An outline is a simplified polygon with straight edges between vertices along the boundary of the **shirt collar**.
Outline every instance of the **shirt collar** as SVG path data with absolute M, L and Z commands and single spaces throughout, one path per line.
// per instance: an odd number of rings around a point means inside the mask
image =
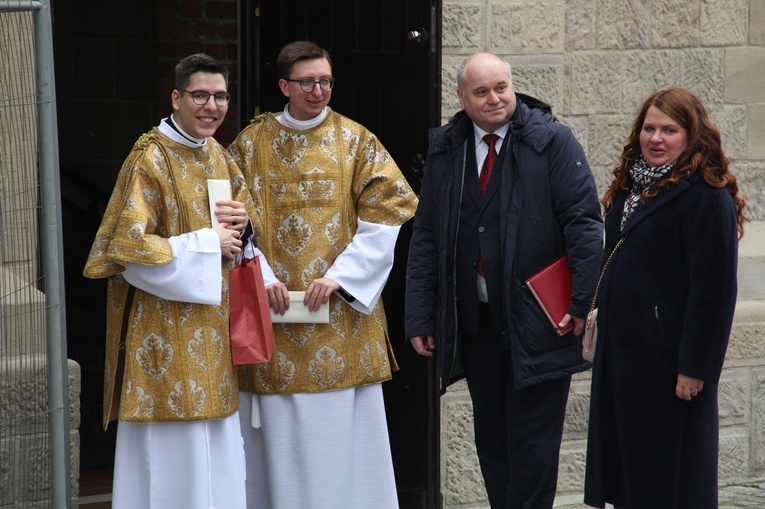
M 207 142 L 206 138 L 199 140 L 191 136 L 183 131 L 174 120 L 172 115 L 169 117 L 164 118 L 158 127 L 161 132 L 173 140 L 184 145 L 193 148 L 203 147 Z
M 312 119 L 306 120 L 297 120 L 292 117 L 289 112 L 289 103 L 288 103 L 281 114 L 276 115 L 276 120 L 285 126 L 297 130 L 309 130 L 316 127 L 322 123 L 329 113 L 329 107 L 325 106 L 319 114 Z
M 475 146 L 478 146 L 483 140 L 483 138 L 488 132 L 484 130 L 474 123 L 473 124 L 474 137 Z M 500 137 L 499 144 L 495 145 L 498 147 L 502 144 L 506 136 L 509 129 L 509 122 L 498 129 L 493 133 Z

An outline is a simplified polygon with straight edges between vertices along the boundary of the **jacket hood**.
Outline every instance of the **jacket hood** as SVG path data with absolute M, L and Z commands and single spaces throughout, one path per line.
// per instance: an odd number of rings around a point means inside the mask
M 538 153 L 542 153 L 547 145 L 555 134 L 548 124 L 557 121 L 553 115 L 551 106 L 538 99 L 524 94 L 516 93 L 517 108 L 510 121 L 510 131 L 515 141 L 525 143 Z M 460 110 L 449 121 L 446 125 L 438 128 L 432 129 L 429 136 L 430 140 L 431 152 L 439 152 L 445 150 L 451 150 L 463 143 L 472 127 L 472 121 L 464 110 Z

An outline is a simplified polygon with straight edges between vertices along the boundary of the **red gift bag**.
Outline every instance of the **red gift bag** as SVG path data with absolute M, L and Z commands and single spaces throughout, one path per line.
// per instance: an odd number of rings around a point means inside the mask
M 264 363 L 269 361 L 275 347 L 273 329 L 259 258 L 257 256 L 248 259 L 243 255 L 240 263 L 230 271 L 229 277 L 230 295 L 230 334 L 233 365 Z

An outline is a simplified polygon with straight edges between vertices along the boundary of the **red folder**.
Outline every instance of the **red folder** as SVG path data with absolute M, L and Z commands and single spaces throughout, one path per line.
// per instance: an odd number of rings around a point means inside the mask
M 546 315 L 558 335 L 562 336 L 571 331 L 575 326 L 573 318 L 563 331 L 558 325 L 566 314 L 571 301 L 572 281 L 571 270 L 566 255 L 528 279 L 526 284 Z

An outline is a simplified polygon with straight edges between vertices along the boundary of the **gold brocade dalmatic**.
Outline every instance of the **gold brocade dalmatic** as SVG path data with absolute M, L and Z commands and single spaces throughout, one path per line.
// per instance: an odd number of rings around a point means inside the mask
M 322 277 L 350 242 L 357 229 L 357 220 L 391 226 L 401 225 L 413 216 L 417 203 L 417 198 L 393 160 L 374 134 L 352 120 L 330 111 L 326 119 L 314 129 L 299 132 L 281 125 L 272 114 L 259 115 L 239 136 L 230 148 L 262 210 L 258 210 L 263 220 L 263 233 L 257 242 L 278 278 L 291 290 L 305 290 L 314 279 Z M 240 389 L 265 394 L 285 394 L 335 390 L 388 380 L 395 365 L 390 347 L 382 301 L 378 302 L 371 315 L 361 314 L 334 294 L 330 298 L 330 324 L 274 324 L 276 347 L 271 363 L 238 368 Z
M 228 327 L 228 273 L 233 264 L 222 260 L 223 276 L 222 304 L 218 306 L 180 302 L 163 299 L 129 285 L 122 275 L 126 262 L 154 265 L 168 264 L 174 256 L 168 238 L 211 226 L 206 179 L 227 179 L 231 181 L 233 199 L 245 203 L 250 219 L 256 221 L 253 204 L 242 175 L 225 150 L 211 137 L 202 148 L 190 148 L 173 141 L 155 128 L 137 141 L 122 168 L 84 270 L 84 276 L 92 278 L 108 277 L 107 332 L 104 400 L 104 427 L 112 419 L 119 404 L 119 420 L 141 422 L 189 421 L 227 417 L 238 409 L 238 390 L 231 360 Z

